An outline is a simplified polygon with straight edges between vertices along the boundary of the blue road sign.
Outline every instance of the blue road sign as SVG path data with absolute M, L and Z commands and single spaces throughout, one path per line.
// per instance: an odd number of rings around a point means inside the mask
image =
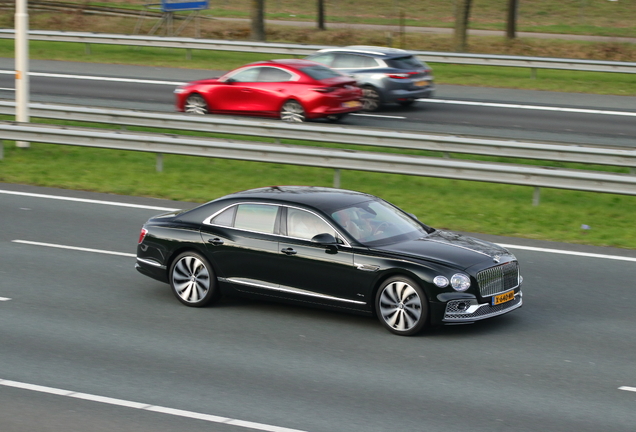
M 169 12 L 189 10 L 199 10 L 208 9 L 209 4 L 208 0 L 203 1 L 181 0 L 162 0 L 161 7 L 163 12 Z

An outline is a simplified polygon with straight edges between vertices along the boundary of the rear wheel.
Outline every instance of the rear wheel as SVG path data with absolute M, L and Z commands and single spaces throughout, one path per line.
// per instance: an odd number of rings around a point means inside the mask
M 368 86 L 362 88 L 363 95 L 361 99 L 362 105 L 362 111 L 376 111 L 380 108 L 381 104 L 381 98 L 379 92 L 373 87 Z
M 201 95 L 197 94 L 193 94 L 188 96 L 186 100 L 184 109 L 186 113 L 189 113 L 203 115 L 209 112 L 207 104 L 205 100 Z
M 218 299 L 220 294 L 216 278 L 212 267 L 205 257 L 193 251 L 189 251 L 183 253 L 176 257 L 171 266 L 170 271 L 170 284 L 173 292 L 179 301 L 184 304 L 193 307 L 202 307 L 207 305 Z
M 418 284 L 409 278 L 402 276 L 397 276 L 389 279 L 384 282 L 378 291 L 376 297 L 376 312 L 381 323 L 392 333 L 405 336 L 413 335 L 419 332 L 425 327 L 428 317 L 428 304 L 425 294 Z
M 292 123 L 297 123 L 304 122 L 306 118 L 305 116 L 305 112 L 302 106 L 298 101 L 292 100 L 288 100 L 282 105 L 280 112 L 280 116 L 281 120 Z

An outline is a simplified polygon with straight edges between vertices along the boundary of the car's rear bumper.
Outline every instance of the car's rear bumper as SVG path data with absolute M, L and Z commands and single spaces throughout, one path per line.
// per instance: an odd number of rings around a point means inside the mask
M 434 95 L 434 91 L 435 89 L 433 85 L 420 89 L 413 90 L 411 89 L 393 89 L 388 91 L 383 100 L 387 103 L 424 98 L 432 98 Z

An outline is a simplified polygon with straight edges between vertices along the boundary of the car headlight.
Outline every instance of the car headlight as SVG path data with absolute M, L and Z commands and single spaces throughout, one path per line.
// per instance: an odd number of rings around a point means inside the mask
M 469 288 L 471 283 L 470 279 L 467 275 L 458 273 L 453 275 L 450 281 L 452 287 L 457 291 L 465 291 Z
M 442 276 L 436 276 L 433 280 L 434 284 L 439 287 L 441 288 L 445 287 L 449 285 L 449 281 L 446 277 Z
M 175 94 L 179 94 L 185 92 L 185 88 L 183 87 L 178 87 L 173 91 Z

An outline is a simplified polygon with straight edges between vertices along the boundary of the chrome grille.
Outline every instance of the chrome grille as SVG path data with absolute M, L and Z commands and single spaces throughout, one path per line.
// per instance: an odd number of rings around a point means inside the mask
M 501 293 L 518 286 L 519 284 L 519 273 L 518 262 L 514 261 L 490 268 L 482 271 L 477 274 L 477 279 L 482 297 L 490 296 Z

